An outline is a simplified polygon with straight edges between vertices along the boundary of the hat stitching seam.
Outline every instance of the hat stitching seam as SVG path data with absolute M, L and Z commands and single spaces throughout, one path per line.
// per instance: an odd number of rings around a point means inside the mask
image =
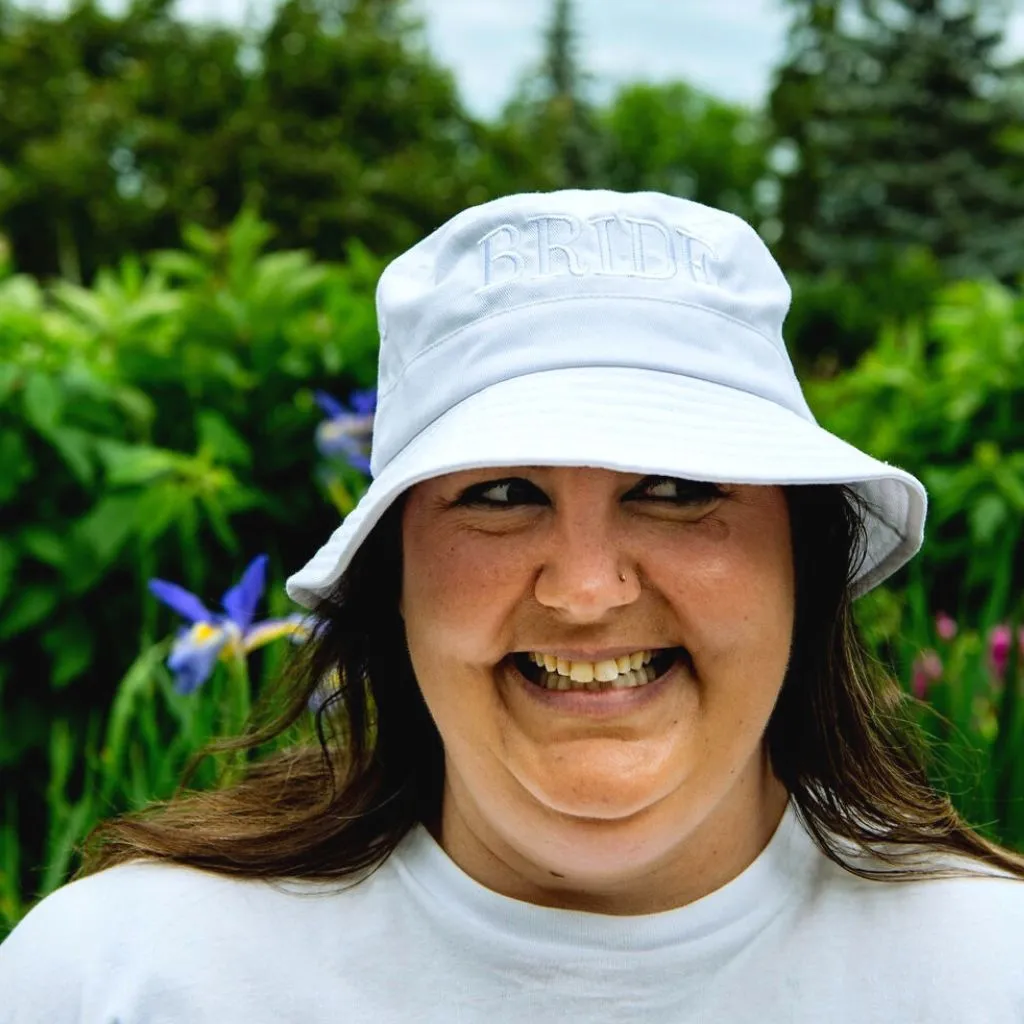
M 605 293 L 599 296 L 589 295 L 560 296 L 555 298 L 537 299 L 481 316 L 437 339 L 416 353 L 403 365 L 400 373 L 396 374 L 394 381 L 379 391 L 380 398 L 384 398 L 397 387 L 408 370 L 420 359 L 456 336 L 478 325 L 508 314 L 536 306 L 592 299 L 603 299 L 655 302 L 701 310 L 740 327 L 766 342 L 788 372 L 790 378 L 799 384 L 792 366 L 785 354 L 768 335 L 741 320 L 713 308 L 701 304 L 651 296 L 638 296 L 631 294 Z

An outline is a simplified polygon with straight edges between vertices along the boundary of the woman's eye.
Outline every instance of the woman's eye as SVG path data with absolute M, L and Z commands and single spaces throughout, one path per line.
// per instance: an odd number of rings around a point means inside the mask
M 457 504 L 496 507 L 509 507 L 528 504 L 547 504 L 547 498 L 537 486 L 522 478 L 510 478 L 502 480 L 481 482 L 466 489 L 458 499 Z
M 706 504 L 725 496 L 726 492 L 722 487 L 714 483 L 685 480 L 684 479 L 658 476 L 645 478 L 628 496 L 642 500 L 665 501 L 681 505 L 697 505 Z

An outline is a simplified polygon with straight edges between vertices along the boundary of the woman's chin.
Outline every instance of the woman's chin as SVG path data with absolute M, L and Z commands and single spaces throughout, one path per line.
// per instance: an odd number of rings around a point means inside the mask
M 631 819 L 651 813 L 675 793 L 682 795 L 693 788 L 691 778 L 701 767 L 695 752 L 700 749 L 699 732 L 691 718 L 689 725 L 678 720 L 671 729 L 602 729 L 567 730 L 568 735 L 553 729 L 554 735 L 536 736 L 528 729 L 518 735 L 511 729 L 504 736 L 505 766 L 516 781 L 520 799 L 546 820 L 563 821 L 571 828 L 603 827 L 619 831 L 627 829 Z
M 586 830 L 601 828 L 620 831 L 628 828 L 633 820 L 650 813 L 662 802 L 673 787 L 674 780 L 664 779 L 660 773 L 647 774 L 639 772 L 630 778 L 595 772 L 591 773 L 570 773 L 560 779 L 526 780 L 538 811 L 545 818 L 564 823 L 566 827 Z

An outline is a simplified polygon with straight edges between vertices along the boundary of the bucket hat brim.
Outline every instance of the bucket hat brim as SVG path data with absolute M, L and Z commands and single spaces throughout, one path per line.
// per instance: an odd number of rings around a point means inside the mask
M 540 371 L 513 377 L 477 391 L 439 416 L 391 458 L 357 505 L 308 563 L 286 581 L 288 596 L 309 609 L 330 593 L 356 552 L 389 507 L 404 491 L 424 480 L 461 470 L 518 466 L 583 466 L 720 483 L 769 485 L 846 484 L 864 500 L 865 551 L 851 586 L 853 597 L 865 593 L 903 565 L 921 548 L 927 501 L 924 488 L 912 474 L 875 459 L 789 409 L 751 393 L 711 381 L 650 369 L 615 366 L 586 366 Z

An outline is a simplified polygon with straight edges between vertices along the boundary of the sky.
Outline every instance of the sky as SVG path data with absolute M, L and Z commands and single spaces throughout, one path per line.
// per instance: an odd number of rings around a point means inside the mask
M 771 70 L 783 52 L 787 16 L 778 0 L 575 0 L 581 63 L 605 89 L 625 80 L 682 79 L 726 99 L 758 106 L 768 92 Z M 513 90 L 521 73 L 540 59 L 543 32 L 550 14 L 550 0 L 417 0 L 426 21 L 428 39 L 437 56 L 456 71 L 466 105 L 481 115 L 496 113 Z
M 787 17 L 784 0 L 575 0 L 581 63 L 593 75 L 596 100 L 621 81 L 682 79 L 726 100 L 759 107 L 769 92 L 773 67 L 780 61 L 784 48 Z M 410 0 L 425 20 L 428 43 L 440 61 L 454 71 L 464 102 L 473 113 L 485 118 L 495 115 L 511 95 L 520 77 L 541 58 L 542 34 L 551 10 L 551 0 Z M 244 24 L 264 23 L 274 0 L 178 0 L 177 11 L 189 19 Z M 1004 56 L 1024 58 L 1024 0 L 1010 0 L 1013 9 Z M 21 0 L 31 6 L 60 10 L 67 0 Z M 107 7 L 121 8 L 125 0 L 108 0 Z

